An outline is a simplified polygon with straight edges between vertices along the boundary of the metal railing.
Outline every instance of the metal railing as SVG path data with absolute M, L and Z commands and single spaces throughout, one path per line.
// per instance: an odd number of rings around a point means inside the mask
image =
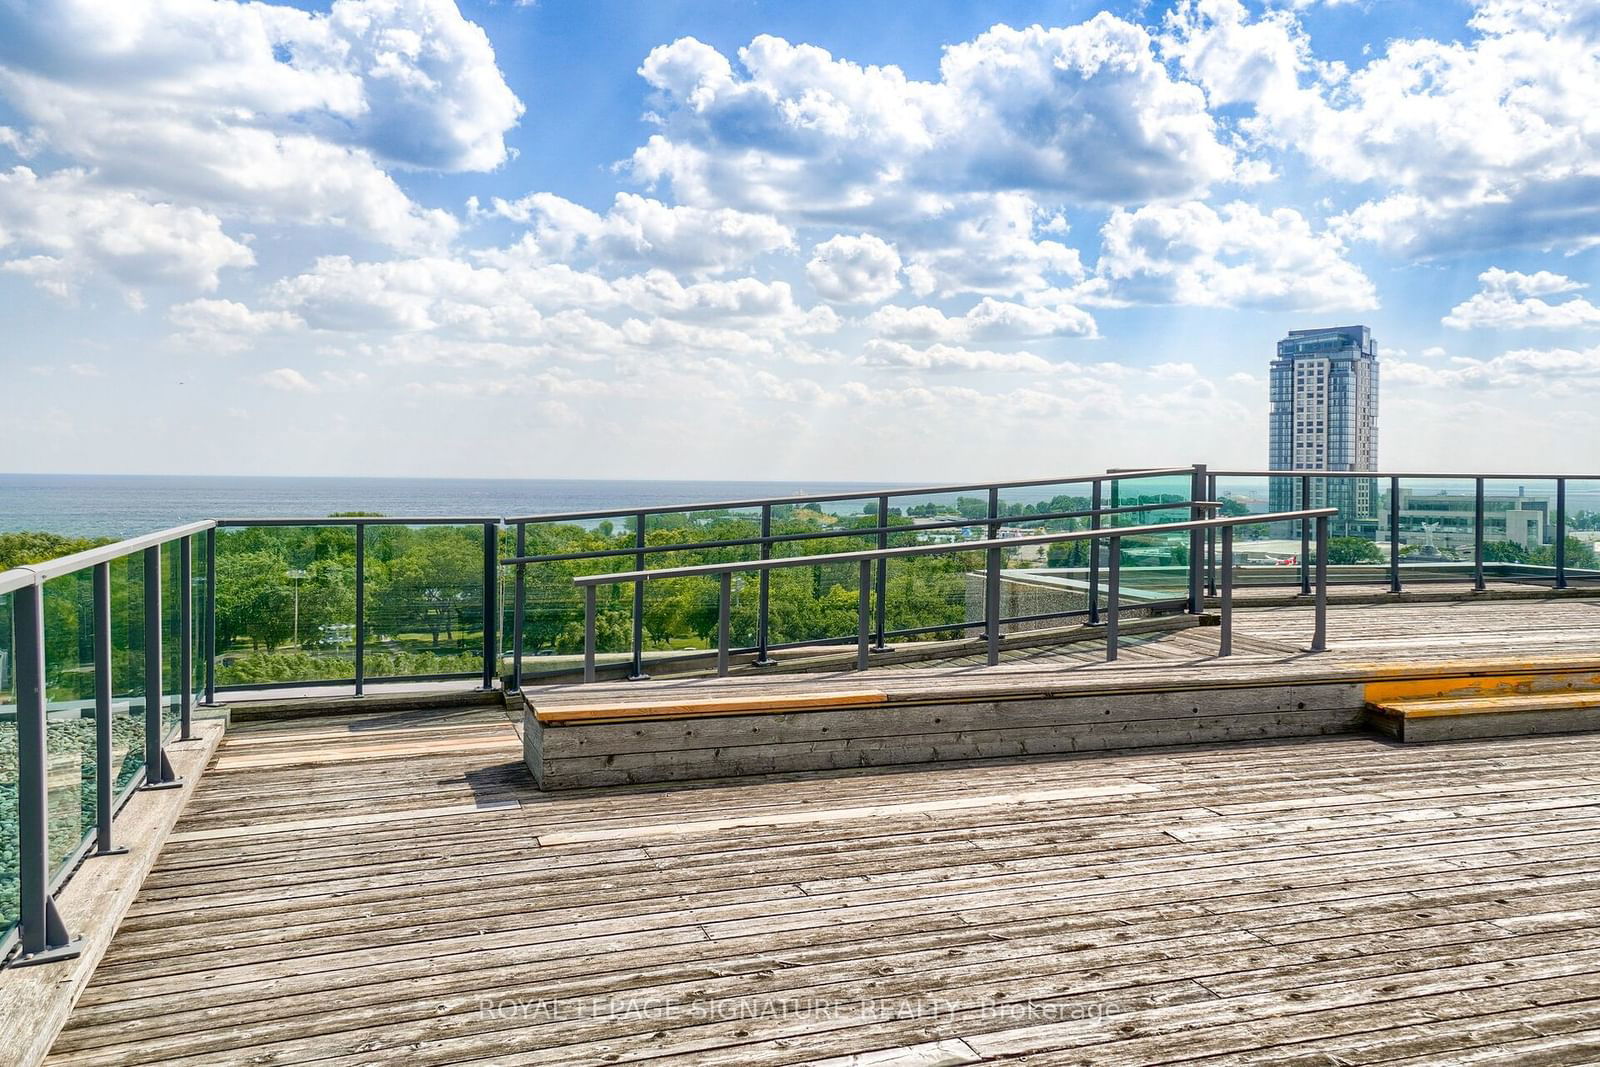
M 1572 482 L 1600 484 L 1600 475 L 1526 474 L 1507 473 L 1286 470 L 1207 470 L 1206 494 L 1220 499 L 1219 481 L 1229 478 L 1260 478 L 1292 491 L 1299 508 L 1312 506 L 1315 483 L 1345 480 L 1385 483 L 1387 502 L 1380 515 L 1375 498 L 1370 516 L 1343 516 L 1347 524 L 1371 523 L 1375 535 L 1386 525 L 1387 561 L 1383 573 L 1370 584 L 1385 584 L 1390 592 L 1399 593 L 1405 588 L 1404 571 L 1422 569 L 1435 572 L 1433 577 L 1410 576 L 1412 582 L 1446 582 L 1462 580 L 1449 571 L 1465 568 L 1463 564 L 1425 560 L 1423 567 L 1404 562 L 1402 536 L 1406 533 L 1430 533 L 1425 529 L 1406 529 L 1401 508 L 1404 481 L 1423 481 L 1470 486 L 1472 543 L 1469 580 L 1474 591 L 1486 591 L 1488 572 L 1497 562 L 1486 560 L 1486 500 L 1490 483 L 1518 483 L 1519 492 L 1528 483 L 1548 483 L 1554 487 L 1554 516 L 1550 565 L 1500 563 L 1497 568 L 1514 580 L 1548 579 L 1555 589 L 1565 589 L 1574 575 L 1600 580 L 1600 571 L 1569 567 L 1568 489 Z M 1309 529 L 1301 522 L 1297 580 L 1302 594 L 1310 592 Z M 1216 594 L 1215 537 L 1208 538 L 1206 587 L 1209 595 Z M 1422 527 L 1423 520 L 1415 519 L 1416 527 Z M 1549 508 L 1540 509 L 1548 517 Z
M 363 695 L 367 684 L 400 681 L 438 681 L 480 677 L 484 690 L 495 687 L 499 657 L 499 539 L 502 520 L 496 517 L 425 516 L 421 517 L 335 516 L 324 518 L 300 517 L 278 518 L 225 518 L 214 523 L 219 530 L 286 528 L 349 528 L 353 534 L 354 607 L 352 617 L 352 678 L 334 680 L 352 684 L 356 695 Z M 483 546 L 481 568 L 478 574 L 482 621 L 481 672 L 444 672 L 368 677 L 366 667 L 369 624 L 367 605 L 368 583 L 367 532 L 373 528 L 444 527 L 479 527 Z M 216 645 L 215 584 L 208 581 L 206 632 L 206 701 L 212 704 L 218 692 L 268 689 L 302 685 L 320 680 L 260 681 L 218 685 L 216 679 Z M 214 541 L 207 541 L 207 575 L 214 574 L 216 565 Z
M 1001 552 L 1006 548 L 1083 541 L 1108 543 L 1108 568 L 1105 643 L 1107 662 L 1118 659 L 1121 545 L 1123 538 L 1177 532 L 1221 531 L 1223 579 L 1220 656 L 1231 655 L 1233 546 L 1232 531 L 1237 526 L 1283 521 L 1313 521 L 1316 547 L 1314 629 L 1310 651 L 1323 651 L 1326 646 L 1326 599 L 1328 520 L 1338 509 L 1324 508 L 1242 517 L 1202 519 L 1185 522 L 981 540 L 960 545 L 919 545 L 794 558 L 770 559 L 582 576 L 572 581 L 585 592 L 584 681 L 596 680 L 596 589 L 605 585 L 631 583 L 640 590 L 647 581 L 711 576 L 720 580 L 716 674 L 726 676 L 730 668 L 731 583 L 735 574 L 768 572 L 783 567 L 854 563 L 859 565 L 857 652 L 857 669 L 869 668 L 871 635 L 869 624 L 873 564 L 891 559 L 979 550 L 987 552 L 985 621 L 988 665 L 999 663 L 1001 621 L 998 611 Z M 1219 506 L 1213 502 L 1194 501 L 1195 510 L 1209 510 Z
M 18 911 L 15 925 L 0 944 L 0 959 L 20 944 L 20 952 L 11 967 L 74 958 L 81 951 L 55 906 L 54 895 L 83 859 L 126 852 L 113 844 L 113 817 L 136 789 L 168 789 L 180 786 L 164 748 L 175 732 L 180 742 L 192 739 L 193 681 L 193 549 L 196 536 L 211 534 L 215 523 L 199 522 L 0 574 L 0 594 L 11 597 L 11 640 L 15 669 L 17 752 L 17 823 Z M 95 827 L 60 861 L 52 865 L 50 793 L 50 681 L 46 651 L 46 584 L 91 571 L 95 798 Z M 133 779 L 119 792 L 115 787 L 112 731 L 116 690 L 113 672 L 112 563 L 136 557 L 141 561 L 143 672 L 143 782 Z M 178 720 L 170 726 L 162 720 L 166 695 L 163 655 L 162 549 L 175 543 L 179 552 L 179 651 Z M 62 712 L 75 718 L 83 713 L 68 701 Z
M 1197 519 L 1206 481 L 1204 464 L 1178 467 L 1140 468 L 1010 482 L 968 483 L 722 501 L 692 504 L 525 515 L 505 519 L 514 529 L 515 554 L 500 562 L 514 569 L 510 627 L 511 669 L 504 681 L 507 688 L 520 688 L 524 673 L 527 567 L 631 557 L 635 570 L 647 570 L 651 558 L 681 552 L 757 548 L 762 560 L 772 560 L 774 548 L 786 544 L 850 538 L 873 539 L 879 549 L 888 548 L 891 537 L 980 527 L 993 539 L 1007 525 L 1086 519 L 1095 529 L 1114 517 L 1154 511 L 1186 511 Z M 632 525 L 632 546 L 572 552 L 528 553 L 528 528 L 548 524 L 592 523 L 617 519 Z M 650 544 L 647 535 L 651 516 L 702 515 L 748 511 L 747 521 L 758 524 L 759 534 L 745 537 Z M 877 520 L 870 526 L 772 534 L 776 510 L 817 501 L 872 503 Z M 982 492 L 985 513 L 953 520 L 898 524 L 889 522 L 891 502 Z M 850 636 L 828 636 L 788 641 L 772 641 L 769 573 L 760 571 L 753 644 L 739 650 L 753 652 L 757 665 L 770 665 L 775 650 L 849 642 Z M 874 651 L 886 651 L 888 638 L 970 630 L 987 625 L 984 621 L 967 620 L 893 629 L 887 625 L 888 567 L 880 563 L 875 574 Z M 1003 493 L 1052 486 L 1085 488 L 1090 507 L 1050 512 L 1008 513 Z M 1199 612 L 1203 595 L 1202 538 L 1197 533 L 1190 538 L 1184 596 L 1143 606 L 1181 608 Z M 645 679 L 645 587 L 636 585 L 631 606 L 628 678 Z M 1004 619 L 1005 624 L 1087 616 L 1093 624 L 1099 621 L 1100 562 L 1096 557 L 1089 563 L 1087 607 Z M 1181 478 L 1183 495 L 1161 494 L 1163 500 L 1123 506 L 1119 498 L 1131 484 L 1163 478 Z M 951 551 L 972 551 L 975 542 L 956 542 Z M 824 560 L 826 556 L 802 556 L 796 560 Z M 1008 539 L 1010 545 L 1022 546 L 1025 540 Z

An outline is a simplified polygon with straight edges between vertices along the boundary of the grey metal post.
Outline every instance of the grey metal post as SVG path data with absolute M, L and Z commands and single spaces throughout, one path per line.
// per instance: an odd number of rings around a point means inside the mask
M 986 580 L 985 601 L 986 608 L 985 623 L 985 637 L 991 638 L 998 633 L 999 626 L 998 595 L 990 593 Z M 999 515 L 999 487 L 991 487 L 988 491 L 988 522 L 985 528 L 987 538 L 992 539 L 999 537 L 1000 525 L 998 521 Z M 997 607 L 991 616 L 988 610 L 988 606 L 992 603 Z
M 1486 588 L 1484 572 L 1485 478 L 1479 477 L 1475 479 L 1474 558 L 1474 591 L 1482 591 Z
M 354 527 L 355 545 L 355 604 L 353 665 L 354 669 L 354 692 L 357 697 L 364 695 L 366 626 L 365 615 L 365 555 L 366 525 L 358 522 Z
M 729 669 L 729 659 L 732 574 L 724 571 L 720 576 L 717 658 L 716 659 L 718 677 L 727 676 Z
M 99 563 L 93 569 L 94 650 L 96 748 L 96 790 L 97 838 L 94 856 L 125 854 L 128 849 L 114 847 L 112 836 L 114 773 L 112 761 L 113 692 L 110 563 Z
M 179 540 L 180 556 L 180 642 L 179 667 L 181 678 L 179 689 L 180 701 L 180 741 L 192 741 L 193 681 L 193 602 L 192 537 L 186 536 Z
M 629 680 L 644 680 L 648 678 L 643 669 L 643 618 L 645 593 L 643 581 L 635 581 L 632 614 L 632 661 Z M 646 527 L 647 517 L 643 512 L 635 516 L 636 526 L 635 547 L 635 570 L 646 570 Z
M 870 600 L 872 576 L 871 560 L 862 560 L 859 566 L 858 589 L 858 670 L 868 670 L 870 653 Z
M 763 569 L 759 575 L 757 622 L 757 645 L 754 666 L 763 667 L 775 665 L 776 661 L 768 655 L 769 628 L 770 571 Z M 762 504 L 760 527 L 761 531 L 760 560 L 770 559 L 772 546 L 768 539 L 772 536 L 772 512 L 770 504 Z
M 79 956 L 81 944 L 70 936 L 49 892 L 48 775 L 44 625 L 41 584 L 37 582 L 14 591 L 14 639 L 18 758 L 18 860 L 21 956 L 12 966 L 44 963 Z
M 215 705 L 216 670 L 216 529 L 212 528 L 206 531 L 205 546 L 205 582 L 206 588 L 204 621 L 204 655 L 205 659 L 204 704 L 209 707 Z
M 1402 590 L 1400 566 L 1400 481 L 1398 477 L 1391 477 L 1390 483 L 1389 519 L 1390 533 L 1390 562 L 1389 571 L 1390 591 L 1397 594 Z
M 987 662 L 990 667 L 998 664 L 1000 651 L 1000 629 L 1001 601 L 1000 593 L 1001 549 L 991 548 L 987 551 L 985 587 L 985 621 L 987 644 Z
M 876 579 L 875 634 L 874 651 L 881 652 L 890 651 L 885 643 L 888 560 L 882 559 L 877 562 Z M 888 495 L 883 495 L 878 498 L 878 526 L 880 531 L 877 536 L 877 548 L 882 549 L 889 548 L 888 521 Z
M 1299 568 L 1301 587 L 1301 595 L 1307 595 L 1311 592 L 1310 579 L 1310 527 L 1308 519 L 1300 519 L 1301 534 L 1301 549 L 1299 563 Z M 1311 480 L 1308 475 L 1301 476 L 1300 510 L 1310 509 L 1310 488 Z
M 1089 625 L 1096 625 L 1100 621 L 1099 602 L 1099 570 L 1100 542 L 1098 538 L 1090 538 L 1089 543 L 1089 612 L 1088 621 Z M 1102 526 L 1099 511 L 1102 505 L 1102 480 L 1096 479 L 1092 482 L 1090 529 L 1098 529 Z
M 520 692 L 525 621 L 526 564 L 516 564 L 514 583 L 512 671 L 509 689 Z M 515 542 L 516 555 L 520 558 L 526 556 L 526 523 L 518 523 L 516 527 Z
M 596 674 L 595 661 L 596 655 L 596 585 L 585 586 L 584 656 L 583 679 L 585 683 L 595 682 Z
M 1108 561 L 1108 582 L 1106 616 L 1106 662 L 1117 661 L 1118 655 L 1120 600 L 1120 538 L 1113 536 L 1108 539 L 1109 550 Z
M 1215 528 L 1209 528 L 1205 531 L 1207 546 L 1207 594 L 1213 596 L 1217 594 L 1217 532 Z M 1216 475 L 1207 475 L 1207 492 L 1205 497 L 1206 501 L 1218 501 L 1218 481 Z
M 499 599 L 498 595 L 499 579 L 498 524 L 486 523 L 482 526 L 484 567 L 482 600 L 483 608 L 483 664 L 482 691 L 493 690 L 498 674 L 500 655 L 498 638 L 499 632 Z
M 1556 508 L 1555 561 L 1555 588 L 1560 589 L 1567 588 L 1566 563 L 1566 479 L 1558 478 L 1556 482 L 1557 498 Z
M 1203 556 L 1205 544 L 1205 531 L 1195 528 L 1190 530 L 1190 544 L 1188 558 L 1188 613 L 1197 615 L 1203 613 Z M 1206 465 L 1196 463 L 1191 480 L 1191 501 L 1200 501 L 1203 497 L 1207 486 Z M 1190 519 L 1197 521 L 1208 517 L 1203 508 L 1192 505 Z
M 1328 516 L 1318 516 L 1316 520 L 1316 542 L 1317 546 L 1314 632 L 1310 651 L 1318 652 L 1326 650 L 1327 572 L 1327 561 L 1329 522 Z
M 141 789 L 150 790 L 173 788 L 181 785 L 171 767 L 163 745 L 163 627 L 160 546 L 143 550 L 143 579 L 145 666 L 144 702 L 145 718 L 145 782 Z
M 1222 570 L 1219 609 L 1220 619 L 1219 656 L 1229 656 L 1232 652 L 1233 532 L 1233 526 L 1224 526 L 1221 531 Z

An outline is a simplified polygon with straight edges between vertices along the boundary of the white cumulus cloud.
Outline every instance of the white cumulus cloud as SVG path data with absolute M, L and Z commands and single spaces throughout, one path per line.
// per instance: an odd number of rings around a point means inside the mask
M 1325 233 L 1316 233 L 1301 214 L 1285 207 L 1268 213 L 1243 202 L 1228 204 L 1219 211 L 1201 202 L 1148 206 L 1133 212 L 1115 210 L 1102 230 L 1103 250 L 1093 291 L 1109 303 L 1167 304 L 1283 310 L 1364 310 L 1377 307 L 1376 289 L 1364 273 L 1347 259 L 1341 242 Z
M 870 234 L 838 235 L 817 245 L 806 267 L 806 274 L 814 289 L 825 299 L 842 303 L 878 303 L 891 297 L 900 287 L 901 259 L 894 247 L 880 238 Z
M 1533 328 L 1564 329 L 1600 327 L 1600 308 L 1585 298 L 1576 297 L 1553 303 L 1541 297 L 1574 292 L 1588 287 L 1563 275 L 1545 271 L 1528 274 L 1492 267 L 1480 275 L 1481 291 L 1456 306 L 1442 320 L 1444 325 L 1463 330 L 1476 328 L 1511 329 Z

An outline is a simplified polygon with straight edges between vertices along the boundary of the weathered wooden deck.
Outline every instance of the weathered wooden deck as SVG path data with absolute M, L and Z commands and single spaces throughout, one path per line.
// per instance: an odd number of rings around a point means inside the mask
M 533 789 L 512 722 L 492 708 L 239 725 L 229 734 L 52 1053 L 51 1064 L 706 1064 L 851 1064 L 1576 1063 L 1600 1060 L 1600 734 L 1404 747 L 1365 735 L 545 794 Z M 1600 609 L 1561 603 L 1524 616 L 1516 631 L 1543 652 L 1594 648 Z M 1407 639 L 1444 656 L 1508 646 L 1466 604 Z M 1336 622 L 1335 655 L 1399 639 L 1369 627 Z M 1294 645 L 1297 617 L 1287 609 L 1257 640 Z

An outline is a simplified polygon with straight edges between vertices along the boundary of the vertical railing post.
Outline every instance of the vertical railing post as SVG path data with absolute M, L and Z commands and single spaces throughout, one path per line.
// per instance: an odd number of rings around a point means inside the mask
M 181 678 L 179 690 L 180 704 L 180 741 L 192 741 L 193 683 L 193 600 L 192 535 L 179 539 L 180 557 L 179 579 L 180 595 L 180 644 L 179 667 Z
M 875 634 L 874 652 L 888 652 L 888 647 L 885 640 L 886 624 L 887 578 L 888 559 L 881 558 L 877 561 L 876 576 Z M 878 499 L 878 521 L 877 548 L 885 549 L 889 546 L 888 521 L 888 495 L 881 495 Z
M 1198 527 L 1190 529 L 1188 561 L 1188 614 L 1197 615 L 1203 613 L 1203 561 L 1205 542 L 1205 531 Z M 1206 464 L 1195 464 L 1191 481 L 1190 501 L 1199 501 L 1203 498 L 1208 484 Z M 1196 521 L 1207 518 L 1205 510 L 1195 505 L 1190 506 L 1190 519 Z
M 12 966 L 44 963 L 79 956 L 81 945 L 70 936 L 49 892 L 50 858 L 44 614 L 42 583 L 37 581 L 14 591 L 14 639 L 18 758 L 17 787 L 19 910 L 21 956 Z
M 1326 650 L 1327 576 L 1327 566 L 1329 518 L 1325 515 L 1316 517 L 1316 574 L 1314 620 L 1314 631 L 1310 651 L 1319 652 Z
M 1400 593 L 1402 589 L 1400 565 L 1400 481 L 1398 477 L 1391 477 L 1390 482 L 1389 519 L 1389 546 L 1390 550 L 1389 581 L 1391 593 Z
M 992 666 L 998 664 L 1001 638 L 999 621 L 1001 613 L 1000 592 L 1001 550 L 997 547 L 987 550 L 985 589 L 985 626 L 987 650 L 987 665 Z
M 144 698 L 145 722 L 145 783 L 140 788 L 146 790 L 173 788 L 181 785 L 172 769 L 163 745 L 163 624 L 160 546 L 143 550 L 143 588 L 145 663 Z
M 514 691 L 520 691 L 522 668 L 525 616 L 526 565 L 520 562 L 516 565 L 514 581 L 512 670 L 508 688 Z M 516 524 L 515 553 L 519 560 L 527 555 L 526 524 L 520 522 Z
M 498 566 L 499 552 L 498 539 L 499 527 L 497 523 L 484 523 L 483 528 L 483 558 L 484 566 L 482 600 L 483 608 L 483 662 L 482 691 L 493 691 L 499 672 L 499 627 Z
M 1105 631 L 1106 643 L 1106 662 L 1117 661 L 1118 655 L 1120 604 L 1120 538 L 1112 536 L 1107 539 L 1109 548 L 1108 555 L 1108 582 Z
M 1206 532 L 1207 554 L 1206 564 L 1207 572 L 1207 595 L 1217 595 L 1217 528 L 1208 528 Z M 1211 474 L 1207 476 L 1206 501 L 1219 501 L 1217 475 Z M 1220 510 L 1213 514 L 1221 515 Z
M 858 588 L 858 645 L 857 668 L 864 671 L 868 669 L 870 654 L 870 600 L 872 585 L 872 568 L 870 560 L 862 560 L 859 565 Z
M 985 640 L 991 643 L 998 640 L 998 634 L 1000 626 L 999 595 L 998 585 L 999 579 L 999 568 L 986 567 L 985 590 Z M 989 488 L 987 495 L 988 522 L 985 527 L 985 537 L 991 539 L 998 538 L 1000 529 L 999 516 L 999 487 Z
M 753 666 L 764 667 L 775 665 L 776 661 L 768 655 L 769 640 L 770 570 L 763 568 L 759 574 L 758 591 L 756 656 Z M 772 508 L 769 504 L 762 504 L 760 526 L 761 531 L 760 560 L 772 559 Z
M 354 672 L 354 692 L 357 697 L 364 696 L 365 672 L 366 620 L 365 593 L 365 572 L 366 524 L 358 522 L 354 525 L 355 549 L 355 603 L 353 664 Z
M 1310 576 L 1310 524 L 1307 518 L 1300 519 L 1301 545 L 1299 564 L 1301 595 L 1307 595 L 1311 593 Z M 1300 510 L 1310 509 L 1310 490 L 1311 480 L 1308 475 L 1302 475 L 1300 481 Z
M 1088 621 L 1089 625 L 1096 625 L 1100 622 L 1099 599 L 1099 582 L 1100 538 L 1089 538 L 1089 543 Z M 1092 482 L 1090 527 L 1092 531 L 1101 528 L 1101 517 L 1099 513 L 1102 506 L 1102 480 L 1097 478 Z
M 631 643 L 632 659 L 629 680 L 644 680 L 648 678 L 643 669 L 643 619 L 645 594 L 644 581 L 634 581 L 634 590 L 632 612 L 632 639 Z M 647 517 L 645 513 L 640 513 L 635 516 L 636 525 L 635 546 L 635 569 L 641 571 L 646 570 L 646 527 Z
M 1485 481 L 1484 477 L 1477 477 L 1475 481 L 1473 586 L 1475 591 L 1484 591 L 1486 587 L 1484 572 Z
M 216 528 L 212 527 L 206 531 L 205 544 L 205 604 L 203 625 L 204 631 L 204 655 L 205 659 L 204 704 L 209 707 L 216 704 L 216 608 L 217 598 L 216 581 L 217 577 L 216 558 Z
M 96 856 L 125 854 L 127 849 L 114 846 L 112 832 L 114 797 L 114 769 L 112 765 L 113 730 L 113 695 L 110 563 L 99 563 L 93 569 L 94 654 L 96 750 Z
M 596 680 L 596 586 L 589 585 L 584 587 L 585 604 L 584 627 L 584 650 L 583 679 L 586 684 Z
M 724 571 L 720 576 L 719 592 L 718 641 L 717 648 L 716 669 L 718 677 L 725 677 L 729 671 L 729 658 L 732 573 Z
M 1566 478 L 1558 478 L 1556 482 L 1556 522 L 1554 558 L 1555 562 L 1555 586 L 1558 590 L 1567 588 L 1566 561 L 1566 530 L 1567 526 L 1566 501 Z
M 1228 656 L 1232 654 L 1233 533 L 1233 526 L 1226 526 L 1221 529 L 1222 574 L 1219 607 L 1220 623 L 1219 646 L 1219 656 Z

